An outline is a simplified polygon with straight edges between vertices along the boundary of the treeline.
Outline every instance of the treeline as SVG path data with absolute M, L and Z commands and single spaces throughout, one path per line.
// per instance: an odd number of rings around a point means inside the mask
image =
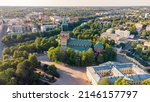
M 94 51 L 93 53 L 92 49 L 89 49 L 88 51 L 80 53 L 76 53 L 74 50 L 67 48 L 66 50 L 62 49 L 60 48 L 62 47 L 56 47 L 58 48 L 51 47 L 48 51 L 48 57 L 52 60 L 56 62 L 63 62 L 73 66 L 81 66 L 92 65 L 94 62 Z
M 83 24 L 82 25 L 75 28 L 72 32 L 74 37 L 78 38 L 79 39 L 89 39 L 93 41 L 97 40 L 97 39 L 100 35 L 100 34 L 104 32 L 111 27 L 111 24 L 107 23 L 103 24 L 103 25 L 96 21 L 92 20 L 88 21 L 87 23 Z
M 59 33 L 60 35 L 60 29 L 56 28 L 56 29 L 44 32 L 29 33 L 21 34 L 15 34 L 7 35 L 2 38 L 2 42 L 7 45 L 12 45 L 16 43 L 20 43 L 32 40 L 35 40 L 37 36 L 38 37 L 47 37 L 47 38 L 58 35 Z
M 51 47 L 48 51 L 48 56 L 52 61 L 59 62 L 63 62 L 73 66 L 91 66 L 91 65 L 103 63 L 109 61 L 114 61 L 116 57 L 116 51 L 115 53 L 112 47 L 110 47 L 112 46 L 106 43 L 105 46 L 104 51 L 102 53 L 98 54 L 94 53 L 93 49 L 91 47 L 89 50 L 81 52 L 77 52 L 69 48 L 65 49 L 63 49 L 60 47 L 55 47 L 57 48 Z
M 37 59 L 35 55 L 29 53 L 39 52 L 46 51 L 47 51 L 49 47 L 55 46 L 56 47 L 58 43 L 57 42 L 55 39 L 55 37 L 52 37 L 48 38 L 36 38 L 36 40 L 34 41 L 30 41 L 18 44 L 17 46 L 12 46 L 4 49 L 3 54 L 2 60 L 0 60 L 0 84 L 4 85 L 4 84 L 8 85 L 9 84 L 25 85 L 26 84 L 44 84 L 43 82 L 38 79 L 42 77 L 46 77 L 39 74 L 35 73 L 35 68 L 43 68 L 42 70 L 46 71 L 48 73 L 53 76 L 59 76 L 59 74 L 55 71 L 57 71 L 55 67 L 48 66 L 46 67 L 50 69 L 45 70 L 47 69 L 45 67 L 41 67 L 40 64 Z
M 38 82 L 38 77 L 34 72 L 36 67 L 37 68 L 39 65 L 39 63 L 35 55 L 30 55 L 25 51 L 19 51 L 14 53 L 18 54 L 21 56 L 13 56 L 3 55 L 3 59 L 1 60 L 0 61 L 0 84 L 3 85 L 24 85 L 28 84 L 26 85 L 33 84 L 38 84 L 39 80 Z
M 44 38 L 39 37 L 41 38 L 36 38 L 35 41 L 29 41 L 22 43 L 18 44 L 17 46 L 13 46 L 5 48 L 3 52 L 3 55 L 9 55 L 13 56 L 14 55 L 19 56 L 19 54 L 15 54 L 16 52 L 21 51 L 26 51 L 28 53 L 36 53 L 34 52 L 40 53 L 44 51 L 47 51 L 49 48 L 54 46 L 54 47 L 58 46 L 58 42 L 56 41 L 56 37 Z
M 132 81 L 122 78 L 118 78 L 114 83 L 111 83 L 108 78 L 102 78 L 98 83 L 98 85 L 134 85 Z M 140 81 L 140 85 L 150 85 L 150 78 L 143 80 Z
M 97 18 L 99 16 L 89 16 L 91 17 L 86 17 L 78 18 L 78 21 L 69 23 L 68 26 L 68 30 L 71 31 L 75 28 L 81 25 L 82 23 L 87 22 L 90 20 L 93 20 Z
M 141 38 L 148 39 L 150 42 L 150 31 L 144 30 L 143 29 L 141 36 Z
M 33 54 L 29 54 L 28 52 L 24 51 L 15 51 L 13 55 L 3 55 L 2 61 L 1 59 L 0 62 L 0 85 L 39 85 L 48 84 L 45 82 L 41 81 L 41 79 L 44 80 L 48 81 L 46 82 L 51 82 L 55 81 L 55 77 L 60 77 L 56 67 L 52 65 L 53 66 L 49 66 L 47 65 L 41 66 L 41 64 L 42 63 L 38 62 L 37 57 Z M 37 73 L 37 68 L 42 68 L 40 69 L 46 73 L 47 73 L 52 77 L 47 77 L 47 76 L 41 73 Z

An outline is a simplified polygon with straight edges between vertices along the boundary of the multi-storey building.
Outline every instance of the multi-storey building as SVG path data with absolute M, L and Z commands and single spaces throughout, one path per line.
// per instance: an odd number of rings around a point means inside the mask
M 132 63 L 125 63 L 111 62 L 107 62 L 102 64 L 101 64 L 97 66 L 95 66 L 87 67 L 87 69 L 86 73 L 88 77 L 91 82 L 91 84 L 96 85 L 97 85 L 100 80 L 102 80 L 102 78 L 108 78 L 108 80 L 111 84 L 115 84 L 114 83 L 118 78 L 122 78 L 129 81 L 130 84 L 141 84 L 141 80 L 142 81 L 146 79 L 150 78 L 150 74 L 149 74 L 142 69 L 140 68 L 136 65 Z
M 101 34 L 101 37 L 107 38 L 107 39 L 111 40 L 111 39 L 115 41 L 116 44 L 119 44 L 123 42 L 124 43 L 126 43 L 128 38 L 130 37 L 130 31 L 126 30 L 125 31 L 121 30 L 114 30 L 113 28 L 109 28 L 111 29 L 108 29 L 105 33 Z
M 79 40 L 74 38 L 70 38 L 68 28 L 68 24 L 66 19 L 64 16 L 62 24 L 61 28 L 62 26 L 62 31 L 60 35 L 60 44 L 62 48 L 70 48 L 77 52 L 87 51 L 88 49 L 92 47 L 92 43 L 90 41 L 86 40 Z M 95 51 L 99 53 L 100 51 L 101 53 L 103 49 L 103 45 L 100 43 L 96 43 L 94 47 Z

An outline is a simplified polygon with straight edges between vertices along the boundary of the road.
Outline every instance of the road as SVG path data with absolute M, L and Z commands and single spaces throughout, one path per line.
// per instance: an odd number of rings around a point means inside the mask
M 86 68 L 75 67 L 67 66 L 69 65 L 58 64 L 54 62 L 49 62 L 47 59 L 46 55 L 42 56 L 38 56 L 38 60 L 42 61 L 41 62 L 41 63 L 49 65 L 55 65 L 58 69 L 59 74 L 60 72 L 60 78 L 54 83 L 52 84 L 55 85 L 90 85 L 90 81 L 89 83 L 87 76 L 86 75 Z

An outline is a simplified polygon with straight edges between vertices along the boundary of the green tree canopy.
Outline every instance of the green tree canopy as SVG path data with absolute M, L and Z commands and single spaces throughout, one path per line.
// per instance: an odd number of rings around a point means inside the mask
M 98 83 L 98 85 L 110 85 L 110 83 L 108 79 L 109 78 L 102 78 Z
M 122 78 L 118 78 L 114 83 L 116 85 L 129 85 L 129 81 Z

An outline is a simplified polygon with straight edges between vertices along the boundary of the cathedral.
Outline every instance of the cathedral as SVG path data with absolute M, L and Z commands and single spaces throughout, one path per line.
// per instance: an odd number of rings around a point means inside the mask
M 92 43 L 90 41 L 86 40 L 80 40 L 73 38 L 72 39 L 69 35 L 68 27 L 68 23 L 66 17 L 64 17 L 62 23 L 61 28 L 62 30 L 60 34 L 60 44 L 62 48 L 70 48 L 77 52 L 87 51 L 88 49 L 92 47 Z M 100 52 L 103 50 L 103 45 L 99 43 L 98 43 L 94 46 L 97 47 L 93 49 L 96 49 L 96 53 L 97 51 Z

